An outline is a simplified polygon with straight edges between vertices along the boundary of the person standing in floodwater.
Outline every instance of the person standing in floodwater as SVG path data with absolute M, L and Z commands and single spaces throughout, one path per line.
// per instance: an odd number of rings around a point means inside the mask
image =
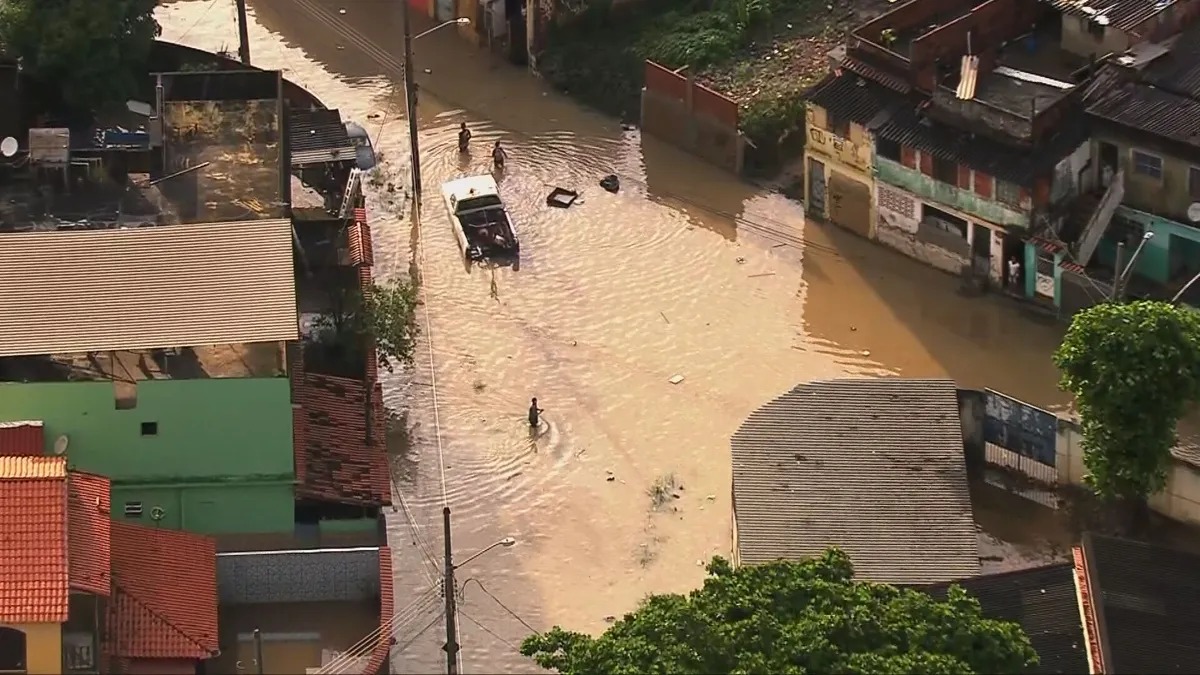
M 507 156 L 506 151 L 501 146 L 500 141 L 496 141 L 492 153 L 494 165 L 497 170 L 504 170 Z
M 468 149 L 468 146 L 472 136 L 471 132 L 468 128 L 466 122 L 462 122 L 458 136 L 459 153 L 466 153 Z
M 528 420 L 531 428 L 537 428 L 540 423 L 540 414 L 545 411 L 539 408 L 537 399 L 536 397 L 531 399 L 531 403 L 528 414 Z

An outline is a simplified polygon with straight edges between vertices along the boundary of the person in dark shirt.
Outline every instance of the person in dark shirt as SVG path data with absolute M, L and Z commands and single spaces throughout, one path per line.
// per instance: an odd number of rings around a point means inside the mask
M 545 411 L 539 408 L 538 405 L 537 398 L 533 398 L 528 413 L 528 419 L 530 427 L 535 428 L 539 426 L 540 422 L 540 414 Z
M 496 141 L 492 152 L 494 165 L 497 170 L 504 170 L 507 156 L 506 151 L 501 146 L 500 141 Z
M 472 135 L 465 122 L 462 122 L 458 136 L 458 144 L 460 153 L 465 153 L 468 149 L 468 145 L 471 139 Z

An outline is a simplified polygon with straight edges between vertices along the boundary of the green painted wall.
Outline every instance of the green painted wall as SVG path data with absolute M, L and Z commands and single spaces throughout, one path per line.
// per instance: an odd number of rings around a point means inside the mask
M 172 483 L 245 481 L 251 479 L 270 481 L 293 481 L 292 416 L 289 386 L 287 378 L 231 378 L 225 379 L 149 380 L 138 383 L 136 408 L 116 409 L 113 384 L 103 382 L 0 383 L 0 420 L 43 420 L 48 453 L 56 440 L 63 433 L 70 437 L 68 456 L 72 467 L 105 475 L 115 482 Z M 142 435 L 142 423 L 157 423 L 157 435 Z
M 1009 226 L 1029 227 L 1029 216 L 998 202 L 983 198 L 973 192 L 934 179 L 894 161 L 876 156 L 876 176 L 881 181 L 898 187 L 935 203 L 940 203 L 990 223 Z
M 290 482 L 271 484 L 229 484 L 206 486 L 176 486 L 116 485 L 112 491 L 112 518 L 147 526 L 157 525 L 169 529 L 179 529 L 206 534 L 232 534 L 290 532 L 294 530 L 294 490 Z M 141 516 L 127 515 L 126 508 L 135 503 L 142 506 Z M 153 510 L 156 506 L 161 509 L 161 518 L 156 521 Z
M 1153 232 L 1155 236 L 1146 243 L 1135 264 L 1134 270 L 1137 275 L 1161 284 L 1169 283 L 1171 275 L 1171 246 L 1180 246 L 1180 240 L 1186 240 L 1200 244 L 1200 230 L 1165 218 L 1124 206 L 1117 208 L 1117 214 L 1140 225 L 1144 231 Z M 1106 237 L 1098 248 L 1097 255 L 1101 263 L 1111 267 L 1115 261 L 1115 242 Z M 1126 246 L 1126 260 L 1134 252 L 1132 247 Z

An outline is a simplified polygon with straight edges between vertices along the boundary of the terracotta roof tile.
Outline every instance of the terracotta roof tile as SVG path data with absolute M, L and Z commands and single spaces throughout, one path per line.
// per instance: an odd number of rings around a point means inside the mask
M 394 605 L 394 584 L 392 571 L 391 550 L 387 547 L 380 547 L 379 552 L 380 598 L 380 619 L 381 625 L 380 636 L 377 643 L 372 650 L 369 662 L 363 673 L 370 674 L 380 672 L 383 665 L 389 657 L 392 641 Z
M 69 476 L 68 505 L 69 578 L 71 589 L 106 597 L 110 595 L 112 583 L 111 564 L 111 516 L 110 483 L 107 478 L 89 473 L 71 472 Z
M 114 596 L 109 605 L 107 655 L 120 658 L 209 659 L 219 651 L 217 610 L 216 549 L 214 539 L 186 532 L 145 527 L 114 521 L 112 525 Z
M 0 582 L 0 623 L 60 623 L 66 621 L 68 612 L 67 487 L 64 457 L 1 457 L 0 462 L 0 568 L 3 572 Z
M 294 412 L 294 444 L 299 496 L 346 503 L 390 504 L 390 481 L 384 440 L 386 432 L 381 386 L 373 386 L 371 443 L 367 443 L 367 388 L 362 382 L 349 378 L 305 373 L 301 356 L 293 360 L 291 375 L 295 401 L 299 405 Z
M 9 456 L 36 456 L 44 454 L 43 443 L 43 423 L 39 421 L 14 421 L 12 422 L 0 422 L 0 455 Z
M 391 505 L 391 482 L 386 450 L 386 413 L 378 380 L 378 362 L 373 345 L 365 356 L 363 380 L 309 373 L 305 371 L 302 352 L 296 349 L 289 358 L 294 407 L 293 417 L 295 466 L 299 496 L 345 503 Z M 359 288 L 367 289 L 373 283 L 370 265 L 373 259 L 370 230 L 365 208 L 354 208 L 354 223 L 349 233 L 352 263 L 358 265 Z M 367 441 L 368 410 L 366 406 L 370 392 L 370 442 Z

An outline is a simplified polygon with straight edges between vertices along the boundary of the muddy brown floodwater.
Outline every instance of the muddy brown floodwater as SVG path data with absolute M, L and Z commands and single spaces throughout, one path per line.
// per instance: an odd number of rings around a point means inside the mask
M 1053 409 L 1064 404 L 1049 357 L 1062 329 L 1029 319 L 1002 301 L 959 296 L 956 280 L 847 234 L 806 223 L 797 203 L 752 187 L 551 93 L 541 82 L 459 40 L 452 28 L 419 39 L 416 51 L 426 203 L 420 238 L 395 200 L 377 189 L 370 202 L 379 275 L 405 274 L 415 256 L 422 264 L 428 323 L 414 371 L 387 382 L 388 405 L 407 412 L 411 435 L 396 468 L 405 508 L 390 515 L 396 559 L 398 610 L 430 585 L 441 550 L 442 454 L 458 561 L 508 535 L 519 545 L 493 550 L 458 570 L 465 587 L 461 639 L 464 672 L 529 672 L 534 669 L 513 647 L 530 631 L 555 624 L 596 632 L 651 592 L 686 591 L 702 581 L 701 561 L 731 550 L 729 436 L 751 410 L 803 380 L 845 376 L 948 376 L 969 387 L 988 386 Z M 387 181 L 404 186 L 408 138 L 393 80 L 400 70 L 399 4 L 390 0 L 250 0 L 252 59 L 257 66 L 279 70 L 377 135 Z M 523 239 L 521 269 L 465 267 L 437 195 L 442 181 L 490 169 L 486 147 L 500 139 L 511 155 L 501 186 Z M 1059 517 L 999 491 L 975 489 L 977 519 L 987 531 L 984 553 L 999 566 L 1025 565 L 1061 553 L 1071 534 Z M 237 47 L 233 0 L 164 2 L 159 12 L 165 38 L 209 50 Z M 439 672 L 444 667 L 440 627 L 411 639 L 436 613 L 402 614 L 396 672 Z M 548 209 L 543 200 L 553 185 L 581 190 L 584 199 L 570 210 Z M 683 486 L 683 497 L 656 509 L 647 491 L 668 475 Z M 544 429 L 531 436 L 524 415 L 532 395 L 546 408 Z M 474 155 L 461 161 L 454 143 L 461 120 L 472 126 Z M 597 188 L 600 177 L 619 174 L 624 189 L 616 196 Z

